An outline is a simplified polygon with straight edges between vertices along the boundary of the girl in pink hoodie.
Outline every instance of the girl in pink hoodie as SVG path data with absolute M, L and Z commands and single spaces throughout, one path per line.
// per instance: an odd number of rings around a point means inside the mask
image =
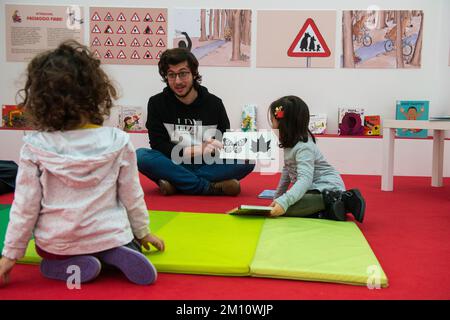
M 27 81 L 23 93 L 23 106 L 33 128 L 37 130 L 25 136 L 20 158 L 15 194 L 0 264 L 0 284 L 8 282 L 9 274 L 17 260 L 24 256 L 30 237 L 34 235 L 37 253 L 43 258 L 40 267 L 41 273 L 48 278 L 67 281 L 75 267 L 79 267 L 80 283 L 93 280 L 100 272 L 103 263 L 119 268 L 130 281 L 139 284 L 152 284 L 157 278 L 156 269 L 141 252 L 141 246 L 150 250 L 149 243 L 159 250 L 164 250 L 164 242 L 149 231 L 149 218 L 142 189 L 139 182 L 135 151 L 127 133 L 116 128 L 102 127 L 104 116 L 109 116 L 113 98 L 117 98 L 116 90 L 100 66 L 100 61 L 94 58 L 86 47 L 74 41 L 66 41 L 54 50 L 37 55 L 29 64 Z

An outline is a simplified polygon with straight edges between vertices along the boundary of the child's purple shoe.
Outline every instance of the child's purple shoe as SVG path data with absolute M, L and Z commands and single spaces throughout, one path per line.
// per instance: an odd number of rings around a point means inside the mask
M 122 271 L 131 282 L 142 285 L 147 285 L 156 281 L 157 277 L 157 271 L 148 259 L 141 253 L 125 246 L 118 247 L 95 254 L 102 262 L 116 267 Z
M 43 259 L 40 265 L 40 270 L 43 276 L 47 278 L 58 280 L 66 281 L 72 275 L 74 271 L 69 267 L 74 266 L 79 267 L 80 277 L 80 283 L 88 282 L 96 278 L 99 274 L 101 270 L 101 264 L 98 258 L 93 256 L 85 255 L 81 255 L 62 260 Z

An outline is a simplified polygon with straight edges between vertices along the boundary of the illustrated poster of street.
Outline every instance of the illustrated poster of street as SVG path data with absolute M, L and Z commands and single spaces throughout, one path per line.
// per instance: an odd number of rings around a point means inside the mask
M 158 64 L 160 55 L 167 49 L 167 33 L 168 16 L 166 8 L 144 8 L 122 7 L 90 7 L 89 15 L 90 41 L 89 39 L 91 49 L 95 56 L 102 61 L 103 64 L 149 65 L 154 65 Z
M 6 31 L 6 61 L 21 62 L 26 62 L 30 60 L 37 54 L 43 51 L 56 48 L 61 42 L 71 39 L 83 43 L 84 39 L 83 8 L 77 5 L 57 6 L 27 5 L 5 4 Z
M 262 10 L 257 12 L 257 56 L 256 67 L 289 67 L 306 68 L 310 67 L 321 68 L 334 68 L 335 64 L 335 57 L 336 11 L 325 10 L 315 11 L 292 10 L 288 11 L 280 10 Z
M 386 10 L 365 10 L 363 11 L 343 11 L 342 25 L 343 45 L 343 54 L 341 58 L 341 65 L 345 68 L 421 68 L 421 56 L 423 32 L 423 12 L 420 10 L 398 10 L 394 11 Z
M 173 14 L 174 36 L 173 47 L 185 47 L 189 48 L 199 61 L 200 65 L 205 66 L 250 67 L 251 37 L 251 28 L 252 14 L 251 10 L 237 9 L 176 9 Z

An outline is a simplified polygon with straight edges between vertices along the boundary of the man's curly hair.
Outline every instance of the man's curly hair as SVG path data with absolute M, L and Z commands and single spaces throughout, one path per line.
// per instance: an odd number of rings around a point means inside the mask
M 105 117 L 110 115 L 110 110 L 113 106 L 112 98 L 117 99 L 117 93 L 115 88 L 104 71 L 100 68 L 100 60 L 96 59 L 87 47 L 73 40 L 69 40 L 60 44 L 58 48 L 40 54 L 33 58 L 27 69 L 27 80 L 24 88 L 17 93 L 23 100 L 19 105 L 24 111 L 32 128 L 41 131 L 63 131 L 76 129 L 87 123 L 102 125 Z

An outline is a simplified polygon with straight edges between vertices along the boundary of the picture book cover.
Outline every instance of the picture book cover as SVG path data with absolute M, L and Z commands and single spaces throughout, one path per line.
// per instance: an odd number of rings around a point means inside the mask
M 338 135 L 363 135 L 364 129 L 364 108 L 338 108 Z
M 119 106 L 118 110 L 119 114 L 119 128 L 127 132 L 140 131 L 145 129 L 144 111 L 143 107 L 135 106 Z
M 429 101 L 409 101 L 399 100 L 396 104 L 396 120 L 428 120 L 429 116 Z M 428 130 L 424 129 L 409 129 L 401 128 L 396 130 L 397 137 L 423 138 L 426 138 L 428 135 Z
M 223 136 L 223 149 L 220 150 L 220 158 L 225 159 L 255 160 L 257 159 L 274 160 L 278 147 L 277 138 L 272 131 L 268 130 L 267 131 L 249 132 L 225 132 Z
M 241 118 L 241 130 L 245 132 L 252 131 L 256 131 L 257 129 L 257 124 L 256 120 L 257 112 L 257 106 L 252 104 L 248 104 L 243 106 Z
M 252 215 L 267 216 L 273 208 L 273 207 L 268 206 L 248 205 L 240 205 L 240 206 L 231 210 L 225 213 L 235 215 Z
M 20 110 L 17 105 L 3 105 L 2 108 L 2 127 L 7 128 L 26 128 L 26 123 L 24 114 L 23 110 Z
M 276 190 L 267 189 L 267 190 L 262 191 L 258 196 L 258 198 L 265 199 L 274 199 L 275 194 Z
M 380 135 L 381 117 L 378 115 L 369 115 L 364 117 L 364 135 L 371 136 L 378 136 Z
M 327 114 L 319 113 L 321 114 L 310 114 L 310 118 L 309 127 L 310 131 L 314 134 L 321 134 L 325 133 L 327 125 Z

